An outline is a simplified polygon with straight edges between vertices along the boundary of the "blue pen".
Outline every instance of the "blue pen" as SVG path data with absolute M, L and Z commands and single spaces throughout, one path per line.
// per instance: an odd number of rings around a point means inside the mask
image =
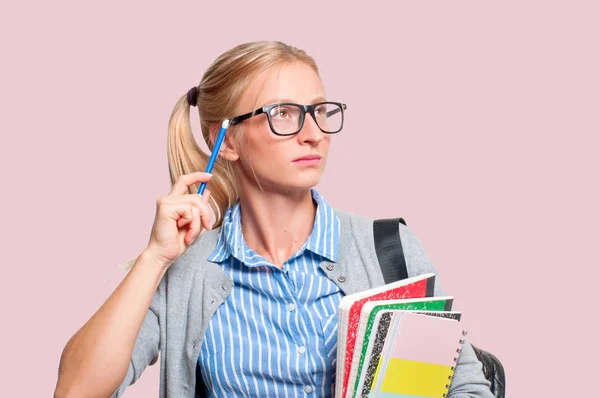
M 211 173 L 213 169 L 215 162 L 220 150 L 221 145 L 224 139 L 226 131 L 229 125 L 229 120 L 227 119 L 223 121 L 223 122 L 213 149 L 206 168 L 205 173 Z M 198 194 L 202 195 L 206 188 L 207 182 L 202 182 L 198 190 Z

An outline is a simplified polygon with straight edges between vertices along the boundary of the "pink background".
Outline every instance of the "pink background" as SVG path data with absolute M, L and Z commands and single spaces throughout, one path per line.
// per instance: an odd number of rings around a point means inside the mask
M 237 6 L 195 1 L 15 2 L 3 4 L 0 11 L 1 68 L 2 260 L 3 397 L 50 396 L 54 390 L 60 354 L 69 337 L 90 318 L 122 278 L 115 267 L 144 249 L 154 216 L 156 198 L 169 190 L 166 148 L 166 122 L 177 99 L 198 82 L 211 61 L 230 47 L 249 40 L 278 39 L 303 48 L 317 59 L 329 98 L 348 103 L 346 129 L 334 139 L 326 174 L 318 189 L 335 207 L 371 217 L 404 216 L 438 268 L 447 294 L 453 295 L 474 343 L 496 354 L 506 366 L 509 397 L 592 396 L 597 388 L 598 350 L 594 290 L 598 267 L 600 88 L 600 8 L 595 1 L 529 1 L 371 2 L 310 2 L 251 1 Z M 152 365 L 125 396 L 148 397 L 157 396 L 159 369 Z

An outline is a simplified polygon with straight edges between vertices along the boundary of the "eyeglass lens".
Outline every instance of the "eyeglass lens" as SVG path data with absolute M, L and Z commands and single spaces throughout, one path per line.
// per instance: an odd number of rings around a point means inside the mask
M 271 123 L 274 130 L 279 134 L 283 135 L 296 133 L 300 130 L 302 122 L 302 115 L 303 111 L 300 107 L 293 105 L 280 105 L 271 109 L 270 114 Z M 343 115 L 342 110 L 339 105 L 331 103 L 325 103 L 317 106 L 314 111 L 316 122 L 319 128 L 328 133 L 334 133 L 339 131 L 342 127 Z M 311 117 L 309 114 L 305 117 Z

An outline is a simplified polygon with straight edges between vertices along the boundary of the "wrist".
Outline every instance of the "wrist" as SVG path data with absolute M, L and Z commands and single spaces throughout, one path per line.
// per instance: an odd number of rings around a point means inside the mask
M 146 266 L 153 267 L 160 271 L 164 273 L 170 266 L 173 262 L 165 259 L 159 255 L 154 252 L 150 246 L 141 252 L 138 258 L 138 262 L 142 262 L 146 264 Z

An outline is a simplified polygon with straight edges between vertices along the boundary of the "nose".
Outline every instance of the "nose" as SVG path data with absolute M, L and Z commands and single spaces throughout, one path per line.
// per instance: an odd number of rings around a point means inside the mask
M 304 124 L 301 130 L 297 133 L 297 138 L 301 144 L 305 143 L 308 144 L 315 145 L 321 142 L 324 138 L 324 134 L 319 128 L 311 114 L 307 113 L 305 117 Z

